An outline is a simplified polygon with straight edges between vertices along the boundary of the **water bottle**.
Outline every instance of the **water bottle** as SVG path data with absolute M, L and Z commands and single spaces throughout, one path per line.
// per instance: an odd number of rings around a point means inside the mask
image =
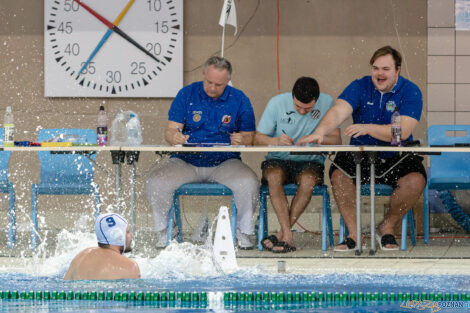
M 131 113 L 130 118 L 127 123 L 127 144 L 130 146 L 137 146 L 141 144 L 142 142 L 142 133 L 140 125 L 140 122 L 138 118 L 135 114 Z
M 111 127 L 111 133 L 110 144 L 113 146 L 118 146 L 125 145 L 127 140 L 127 135 L 126 122 L 124 114 L 120 111 L 116 116 L 116 117 L 113 121 Z
M 104 109 L 104 106 L 100 106 L 100 110 L 98 114 L 97 125 L 97 138 L 98 146 L 106 146 L 107 144 L 108 135 L 107 126 L 107 114 Z
M 398 111 L 398 107 L 395 107 L 395 111 L 392 115 L 391 120 L 391 145 L 397 146 L 401 146 L 401 119 L 400 115 Z
M 6 111 L 4 117 L 4 125 L 3 123 L 4 131 L 4 139 L 3 146 L 6 147 L 13 147 L 14 145 L 14 118 L 11 106 L 7 106 Z

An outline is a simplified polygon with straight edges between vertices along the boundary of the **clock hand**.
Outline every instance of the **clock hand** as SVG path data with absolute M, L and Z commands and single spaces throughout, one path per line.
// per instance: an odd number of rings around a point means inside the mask
M 113 32 L 112 29 L 108 29 L 107 31 L 98 44 L 92 52 L 80 70 L 77 76 L 77 79 L 92 60 Z M 119 25 L 122 20 L 129 10 L 135 1 L 136 0 L 130 0 L 122 11 L 112 24 L 117 25 Z
M 104 24 L 110 29 L 119 35 L 137 48 L 156 61 L 156 62 L 160 63 L 162 62 L 149 52 L 143 47 L 130 37 L 126 34 L 120 29 L 105 18 L 89 7 L 80 0 L 73 0 L 76 2 L 86 10 L 94 16 Z

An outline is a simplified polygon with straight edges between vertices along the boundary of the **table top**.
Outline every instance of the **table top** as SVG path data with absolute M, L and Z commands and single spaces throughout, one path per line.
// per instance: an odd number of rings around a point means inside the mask
M 83 146 L 61 147 L 6 147 L 0 148 L 6 151 L 62 151 L 66 152 L 83 151 L 129 151 L 170 153 L 181 152 L 267 152 L 300 152 L 311 153 L 356 152 L 376 152 L 380 151 L 393 152 L 410 152 L 421 153 L 460 152 L 470 152 L 470 147 L 438 147 L 416 146 L 412 147 L 378 146 L 362 146 L 340 145 L 297 146 L 222 146 L 200 147 L 194 146 L 190 147 L 159 145 L 143 145 L 139 146 Z

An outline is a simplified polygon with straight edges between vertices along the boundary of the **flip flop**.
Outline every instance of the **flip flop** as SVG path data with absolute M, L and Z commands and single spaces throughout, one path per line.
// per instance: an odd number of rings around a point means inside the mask
M 377 230 L 376 232 L 376 236 L 375 236 L 379 246 L 382 251 L 398 251 L 399 249 L 398 244 L 393 234 L 386 234 L 382 236 L 381 235 Z M 389 244 L 397 245 L 395 246 L 397 247 L 391 248 L 384 247 Z
M 347 237 L 346 240 L 343 241 L 336 246 L 334 247 L 334 251 L 337 252 L 346 252 L 350 251 L 355 250 L 356 246 L 356 241 L 349 237 Z M 338 249 L 337 247 L 342 245 L 346 245 L 346 249 Z
M 279 241 L 275 235 L 271 235 L 262 239 L 261 244 L 264 250 L 271 251 L 272 251 L 272 248 L 273 247 L 276 246 L 279 242 Z M 267 246 L 265 242 L 266 241 L 270 241 L 272 244 L 272 247 Z
M 288 243 L 283 241 L 279 241 L 275 246 L 276 247 L 282 247 L 282 250 L 272 250 L 273 253 L 285 253 L 292 252 L 296 251 L 296 247 L 294 246 L 289 245 Z

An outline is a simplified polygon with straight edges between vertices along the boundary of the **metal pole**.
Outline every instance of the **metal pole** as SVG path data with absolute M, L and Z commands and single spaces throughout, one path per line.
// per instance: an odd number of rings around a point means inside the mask
M 374 162 L 375 158 L 375 154 L 376 153 L 373 152 L 369 153 L 370 165 L 370 200 L 371 204 L 370 209 L 370 232 L 371 236 L 370 240 L 371 246 L 369 254 L 374 255 L 376 251 L 375 240 L 375 164 Z
M 136 200 L 136 185 L 135 187 L 136 181 L 136 165 L 134 161 L 130 166 L 130 210 L 131 224 L 130 228 L 132 233 L 135 234 L 135 219 L 136 203 L 135 198 Z
M 362 252 L 361 233 L 361 163 L 360 165 L 361 161 L 360 153 L 355 153 L 356 171 L 356 220 L 357 236 L 356 241 L 357 245 L 356 246 L 356 250 L 355 254 L 359 256 Z
M 116 212 L 120 214 L 121 212 L 121 204 L 122 194 L 121 177 L 122 175 L 121 164 L 120 162 L 116 164 L 115 165 L 115 175 L 116 201 Z

